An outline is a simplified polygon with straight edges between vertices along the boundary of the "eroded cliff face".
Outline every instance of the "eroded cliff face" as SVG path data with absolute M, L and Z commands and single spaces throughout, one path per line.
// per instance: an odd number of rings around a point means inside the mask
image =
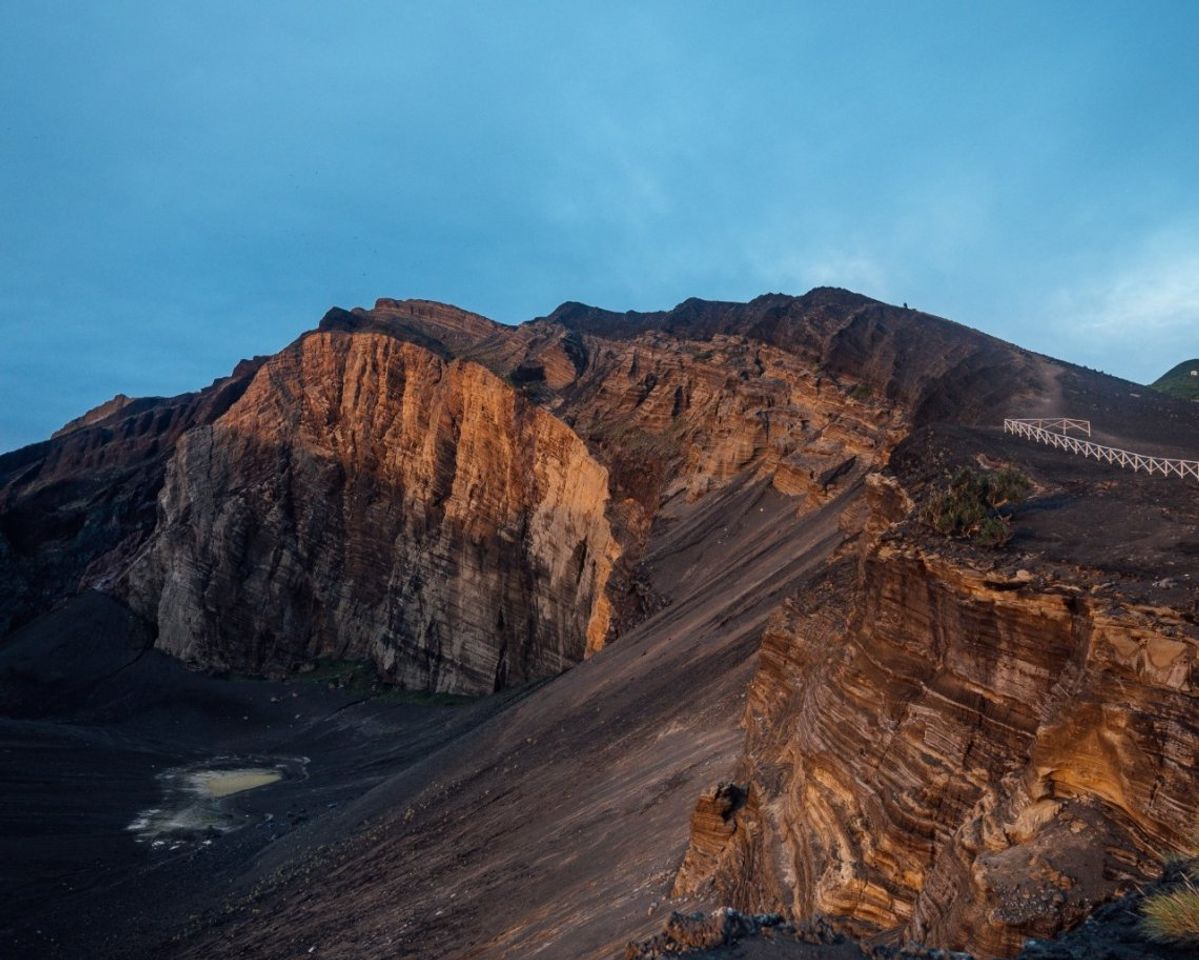
M 584 340 L 591 358 L 587 368 L 553 406 L 608 460 L 630 494 L 651 510 L 677 496 L 692 502 L 740 476 L 767 476 L 783 494 L 808 497 L 810 507 L 823 502 L 851 475 L 885 460 L 888 449 L 904 431 L 903 411 L 873 397 L 870 387 L 854 380 L 837 381 L 809 363 L 778 349 L 740 338 L 718 335 L 701 342 L 651 333 L 627 341 Z
M 219 420 L 186 435 L 168 469 L 155 536 L 124 580 L 123 591 L 132 606 L 157 624 L 160 648 L 206 666 L 258 672 L 286 668 L 313 657 L 373 659 L 384 677 L 408 687 L 475 694 L 559 672 L 604 644 L 612 612 L 605 587 L 619 549 L 607 521 L 607 473 L 567 427 L 476 363 L 444 359 L 422 347 L 381 334 L 325 332 L 308 335 L 264 365 L 239 401 Z
M 688 323 L 666 332 L 645 328 L 619 334 L 584 322 L 578 329 L 549 318 L 508 328 L 452 307 L 416 300 L 380 300 L 371 310 L 329 311 L 321 330 L 371 332 L 422 345 L 444 357 L 474 360 L 501 376 L 528 399 L 554 414 L 586 443 L 593 456 L 607 468 L 612 501 L 609 517 L 623 553 L 610 582 L 618 630 L 628 629 L 654 607 L 639 571 L 655 523 L 673 523 L 686 506 L 736 483 L 766 479 L 780 492 L 795 499 L 797 513 L 814 510 L 887 460 L 890 450 L 908 431 L 907 408 L 886 399 L 885 390 L 866 379 L 866 370 L 830 375 L 816 354 L 801 356 L 744 334 L 727 334 L 698 322 L 693 338 Z
M 201 667 L 274 675 L 316 658 L 369 659 L 395 684 L 475 694 L 559 673 L 620 634 L 622 641 L 584 668 L 505 702 L 431 772 L 408 770 L 372 801 L 384 833 L 337 834 L 358 858 L 325 886 L 294 888 L 237 921 L 264 958 L 294 947 L 298 929 L 362 956 L 390 956 L 399 930 L 420 956 L 457 956 L 468 942 L 487 955 L 606 956 L 683 904 L 830 918 L 851 930 L 1000 955 L 1073 923 L 1187 842 L 1197 818 L 1194 563 L 1198 517 L 1191 493 L 1020 444 L 994 427 L 1001 415 L 1092 414 L 1119 437 L 1190 452 L 1199 441 L 1192 410 L 937 319 L 832 289 L 793 298 L 770 294 L 743 305 L 689 301 L 661 314 L 614 314 L 574 304 L 516 328 L 430 301 L 379 301 L 372 310 L 330 310 L 315 333 L 199 393 L 169 400 L 116 398 L 37 446 L 0 457 L 0 632 L 89 584 L 114 591 L 156 627 L 160 647 Z M 1037 504 L 1000 561 L 920 532 L 911 499 L 960 464 L 1013 464 L 1037 476 Z
M 1047 937 L 1082 920 L 1096 904 L 1159 872 L 1162 856 L 1187 847 L 1199 818 L 1193 771 L 1199 758 L 1199 644 L 1193 624 L 1164 609 L 1141 608 L 1058 581 L 947 556 L 890 525 L 911 505 L 895 481 L 872 477 L 874 511 L 866 536 L 780 611 L 766 630 L 746 712 L 747 739 L 738 788 L 757 802 L 736 814 L 743 822 L 714 853 L 712 836 L 693 844 L 687 864 L 710 863 L 708 882 L 746 910 L 780 906 L 796 917 L 838 916 L 858 934 L 897 929 L 911 941 L 999 956 L 1015 954 L 1028 936 Z
M 0 456 L 0 638 L 84 588 L 107 586 L 143 545 L 155 525 L 155 505 L 168 461 L 180 437 L 195 426 L 213 422 L 241 396 L 261 360 L 243 361 L 230 376 L 218 380 L 205 390 L 172 398 L 129 398 L 119 395 L 63 427 L 53 438 Z
M 659 331 L 638 319 L 626 330 L 595 322 L 586 308 L 556 311 L 566 322 L 551 317 L 508 328 L 464 311 L 424 301 L 380 300 L 372 310 L 330 311 L 321 328 L 382 332 L 487 366 L 572 427 L 610 468 L 614 497 L 627 508 L 634 540 L 663 503 L 680 496 L 692 501 L 744 475 L 771 476 L 780 491 L 824 501 L 847 478 L 885 460 L 887 451 L 906 431 L 906 407 L 887 399 L 886 383 L 861 364 L 847 364 L 834 376 L 817 350 L 792 351 L 740 330 L 726 333 L 701 310 L 697 316 Z M 803 313 L 788 319 L 797 328 L 812 319 Z M 850 296 L 856 308 L 874 302 Z M 626 318 L 661 318 L 657 315 L 619 315 Z M 710 304 L 713 309 L 754 306 Z M 746 326 L 728 321 L 729 330 Z

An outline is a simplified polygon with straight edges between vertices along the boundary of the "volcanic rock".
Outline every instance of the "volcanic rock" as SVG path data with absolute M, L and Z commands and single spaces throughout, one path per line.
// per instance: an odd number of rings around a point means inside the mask
M 1199 638 L 1193 624 L 1164 610 L 1145 612 L 1091 600 L 1067 584 L 1037 587 L 1019 572 L 1008 581 L 930 548 L 913 529 L 906 537 L 876 537 L 857 558 L 846 554 L 810 592 L 787 603 L 767 629 L 746 712 L 748 732 L 743 764 L 768 819 L 767 857 L 774 877 L 754 876 L 753 886 L 783 889 L 788 913 L 840 915 L 858 932 L 896 928 L 912 941 L 995 955 L 1014 954 L 1028 937 L 1049 937 L 1083 919 L 1095 904 L 1131 888 L 1157 871 L 1159 850 L 1184 849 L 1199 818 L 1199 795 L 1194 788 L 1194 759 L 1199 753 L 1199 722 L 1195 707 Z M 743 877 L 723 880 L 725 891 L 751 883 Z
M 158 626 L 158 647 L 205 666 L 257 673 L 314 659 L 370 659 L 384 677 L 410 688 L 477 694 L 559 672 L 604 644 L 611 614 L 604 587 L 619 551 L 606 519 L 607 473 L 569 429 L 476 363 L 445 360 L 421 347 L 379 334 L 316 333 L 263 364 L 242 398 L 217 422 L 194 430 L 183 439 L 167 472 L 156 535 L 126 576 L 124 593 L 132 607 Z

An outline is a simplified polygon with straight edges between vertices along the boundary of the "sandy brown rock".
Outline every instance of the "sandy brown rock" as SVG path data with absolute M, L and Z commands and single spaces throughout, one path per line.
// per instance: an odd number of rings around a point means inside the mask
M 129 602 L 158 626 L 160 647 L 194 663 L 255 672 L 312 658 L 370 658 L 384 676 L 406 686 L 474 694 L 558 672 L 604 644 L 610 616 L 605 584 L 619 550 L 607 526 L 607 474 L 572 432 L 476 363 L 445 360 L 416 345 L 377 334 L 318 333 L 306 337 L 264 365 L 240 401 L 221 420 L 187 435 L 168 471 L 155 539 L 125 581 Z
M 809 593 L 790 601 L 766 632 L 747 710 L 746 769 L 770 827 L 773 862 L 758 884 L 780 884 L 794 916 L 840 915 L 859 932 L 897 928 L 915 942 L 974 951 L 983 956 L 1015 954 L 1028 936 L 1047 937 L 1080 921 L 1093 906 L 1155 873 L 1164 851 L 1183 849 L 1199 817 L 1193 770 L 1199 755 L 1198 641 L 1193 626 L 1165 612 L 1094 600 L 1077 589 L 979 569 L 892 535 L 871 541 L 860 561 L 848 553 Z M 892 483 L 877 483 L 872 496 L 892 512 L 901 499 Z M 886 513 L 871 528 L 889 530 Z
M 833 382 L 811 364 L 778 349 L 722 335 L 703 342 L 645 333 L 635 339 L 591 346 L 591 363 L 559 405 L 565 417 L 609 462 L 629 493 L 651 510 L 678 495 L 692 501 L 745 473 L 769 477 L 780 492 L 823 502 L 857 468 L 884 461 L 888 449 L 903 432 L 903 417 L 894 406 L 853 397 L 853 384 Z
M 784 908 L 784 901 L 770 868 L 768 847 L 756 787 L 723 782 L 709 793 L 700 796 L 691 818 L 687 852 L 676 876 L 671 895 L 676 898 L 699 898 L 707 902 L 736 903 L 758 912 L 775 913 Z

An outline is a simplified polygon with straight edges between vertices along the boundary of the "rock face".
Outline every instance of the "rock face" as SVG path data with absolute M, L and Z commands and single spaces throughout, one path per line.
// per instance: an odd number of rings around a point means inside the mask
M 1196 682 L 1199 678 L 1199 643 L 1194 624 L 1171 612 L 1096 599 L 1070 583 L 1037 585 L 1025 570 L 1011 576 L 931 549 L 886 522 L 901 501 L 892 483 L 875 482 L 875 532 L 858 555 L 845 554 L 812 589 L 788 602 L 766 631 L 746 713 L 745 777 L 760 800 L 762 845 L 756 857 L 723 857 L 733 874 L 717 882 L 723 890 L 781 888 L 788 913 L 844 916 L 859 933 L 896 928 L 913 941 L 999 956 L 1016 953 L 1027 937 L 1048 937 L 1082 920 L 1095 905 L 1156 873 L 1163 851 L 1186 849 L 1199 815 L 1193 768 L 1199 752 Z M 753 883 L 739 871 L 745 862 L 774 864 Z
M 783 909 L 785 899 L 773 875 L 764 840 L 762 812 L 756 787 L 730 784 L 720 784 L 711 793 L 701 796 L 691 817 L 689 847 L 675 879 L 671 893 L 674 898 L 696 898 L 710 902 L 753 904 L 755 909 L 773 912 Z
M 119 412 L 133 402 L 132 398 L 122 393 L 118 393 L 114 397 L 90 410 L 81 416 L 70 421 L 52 435 L 52 439 L 58 438 L 74 431 L 108 419 Z
M 408 687 L 475 694 L 559 672 L 604 644 L 611 612 L 604 588 L 619 550 L 606 521 L 607 474 L 570 430 L 476 363 L 445 360 L 419 346 L 379 334 L 318 333 L 307 336 L 263 366 L 241 399 L 220 420 L 187 434 L 168 470 L 155 538 L 125 579 L 128 602 L 158 626 L 159 647 L 203 665 L 258 672 L 314 658 L 371 658 L 384 676 Z
M 53 438 L 0 456 L 0 638 L 85 587 L 109 584 L 149 536 L 155 524 L 155 505 L 168 461 L 180 437 L 193 427 L 215 421 L 241 395 L 260 361 L 244 361 L 233 373 L 205 390 L 172 398 L 146 398 L 131 400 L 119 396 L 61 429 Z

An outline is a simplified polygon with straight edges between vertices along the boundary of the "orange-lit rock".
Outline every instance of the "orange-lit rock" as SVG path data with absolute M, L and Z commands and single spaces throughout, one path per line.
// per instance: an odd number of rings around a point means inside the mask
M 746 713 L 745 773 L 769 826 L 770 867 L 755 883 L 781 888 L 792 916 L 841 915 L 859 932 L 898 928 L 912 941 L 1009 956 L 1030 936 L 1048 937 L 1084 918 L 1095 904 L 1157 873 L 1163 853 L 1187 848 L 1199 815 L 1193 772 L 1199 755 L 1198 640 L 1194 626 L 1169 612 L 1095 600 L 1068 582 L 1043 586 L 964 563 L 902 537 L 870 540 L 860 559 L 848 553 L 806 593 L 789 601 L 766 631 Z M 905 498 L 892 481 L 871 484 L 875 505 L 889 509 L 870 525 L 879 534 Z M 732 891 L 749 883 L 748 875 L 716 881 Z
M 230 669 L 260 671 L 318 658 L 370 658 L 385 677 L 409 687 L 475 693 L 559 672 L 605 642 L 611 611 L 604 589 L 618 551 L 606 518 L 607 474 L 570 430 L 476 363 L 444 360 L 423 348 L 379 334 L 316 333 L 305 337 L 264 365 L 240 401 L 215 423 L 188 434 L 169 467 L 154 540 L 126 577 L 128 601 L 157 625 L 159 646 L 191 662 Z

